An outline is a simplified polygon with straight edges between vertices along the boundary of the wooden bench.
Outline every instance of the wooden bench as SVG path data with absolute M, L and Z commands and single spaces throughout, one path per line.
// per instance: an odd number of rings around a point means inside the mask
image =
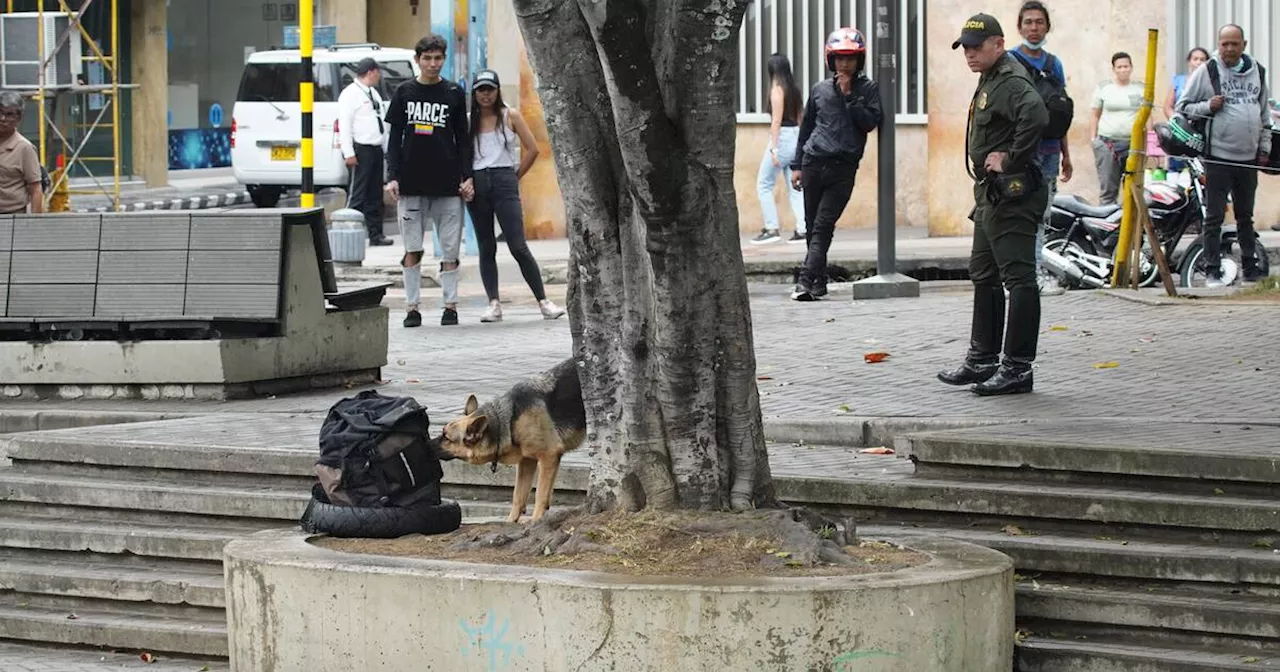
M 122 213 L 0 217 L 0 339 L 47 338 L 77 340 L 84 338 L 166 339 L 277 336 L 284 311 L 285 245 L 290 226 L 310 226 L 324 295 L 330 310 L 358 310 L 379 305 L 389 284 L 339 290 L 333 272 L 323 218 L 317 211 L 256 211 L 200 213 Z

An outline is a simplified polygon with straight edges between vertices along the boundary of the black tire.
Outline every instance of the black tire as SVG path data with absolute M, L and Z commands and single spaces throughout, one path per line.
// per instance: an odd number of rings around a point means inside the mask
M 445 501 L 438 505 L 427 504 L 402 508 L 398 507 L 377 508 L 340 506 L 318 499 L 314 494 L 300 520 L 303 531 L 345 538 L 396 538 L 411 534 L 442 534 L 457 530 L 461 525 L 462 512 L 460 507 L 455 501 Z
M 248 190 L 252 203 L 259 208 L 272 208 L 276 207 L 283 194 L 283 189 L 279 187 L 261 186 L 250 186 Z
M 1199 263 L 1204 251 L 1202 243 L 1198 240 L 1190 245 L 1183 255 L 1179 270 L 1179 285 L 1184 288 L 1191 288 L 1194 286 L 1193 282 L 1196 265 Z

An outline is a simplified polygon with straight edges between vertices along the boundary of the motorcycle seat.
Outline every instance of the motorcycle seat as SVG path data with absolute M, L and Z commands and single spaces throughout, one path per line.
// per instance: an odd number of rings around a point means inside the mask
M 1075 195 L 1067 195 L 1061 194 L 1054 197 L 1053 206 L 1077 216 L 1101 219 L 1107 219 L 1123 208 L 1117 204 L 1095 206 Z

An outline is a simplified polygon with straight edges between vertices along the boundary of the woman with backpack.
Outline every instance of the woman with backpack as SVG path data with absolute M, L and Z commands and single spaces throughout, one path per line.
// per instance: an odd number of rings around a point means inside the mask
M 472 87 L 470 130 L 473 140 L 474 198 L 467 205 L 474 226 L 480 253 L 479 263 L 482 280 L 490 305 L 481 318 L 482 323 L 502 322 L 503 314 L 499 296 L 494 221 L 496 216 L 509 250 L 518 263 L 525 280 L 539 303 L 544 319 L 557 319 L 565 314 L 565 310 L 547 299 L 540 270 L 526 242 L 518 181 L 532 166 L 538 155 L 536 141 L 519 111 L 508 107 L 503 102 L 497 72 L 484 70 L 477 74 Z
M 771 116 L 770 143 L 766 153 L 762 159 L 758 175 L 758 191 L 763 220 L 763 228 L 760 234 L 750 241 L 754 244 L 772 243 L 781 239 L 778 212 L 774 193 L 778 174 L 783 173 L 785 184 L 790 185 L 792 175 L 790 165 L 795 156 L 803 107 L 802 93 L 795 83 L 789 58 L 776 52 L 768 60 L 767 67 L 771 85 L 765 109 Z M 801 192 L 788 188 L 788 195 L 795 222 L 795 230 L 787 242 L 797 243 L 805 240 L 804 198 Z
M 827 260 L 836 222 L 850 200 L 858 168 L 867 144 L 868 134 L 880 125 L 883 113 L 877 85 L 865 75 L 866 45 L 863 35 L 857 29 L 845 27 L 831 33 L 824 47 L 827 65 L 833 76 L 815 84 L 805 107 L 799 134 L 796 156 L 791 163 L 793 188 L 804 190 L 807 252 L 792 299 L 803 302 L 814 301 L 827 294 Z

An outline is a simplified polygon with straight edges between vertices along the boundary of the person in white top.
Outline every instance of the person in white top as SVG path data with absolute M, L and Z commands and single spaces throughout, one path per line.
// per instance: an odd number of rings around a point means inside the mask
M 547 299 L 540 270 L 526 243 L 518 181 L 531 168 L 539 153 L 535 139 L 518 110 L 506 107 L 502 99 L 498 74 L 491 70 L 483 70 L 477 74 L 472 86 L 470 133 L 473 140 L 474 197 L 467 205 L 474 225 L 480 253 L 479 263 L 482 280 L 490 305 L 480 320 L 487 323 L 502 321 L 502 309 L 499 294 L 496 258 L 497 244 L 494 228 L 495 214 L 509 250 L 518 263 L 525 280 L 538 302 L 544 319 L 555 319 L 565 315 L 565 310 Z M 517 161 L 517 138 L 519 143 L 519 157 Z
M 341 150 L 347 166 L 353 172 L 347 206 L 363 213 L 371 245 L 391 245 L 392 241 L 383 234 L 383 182 L 384 142 L 386 135 L 383 100 L 377 88 L 381 80 L 381 68 L 373 58 L 364 58 L 356 64 L 354 81 L 343 90 L 339 98 L 339 135 Z

